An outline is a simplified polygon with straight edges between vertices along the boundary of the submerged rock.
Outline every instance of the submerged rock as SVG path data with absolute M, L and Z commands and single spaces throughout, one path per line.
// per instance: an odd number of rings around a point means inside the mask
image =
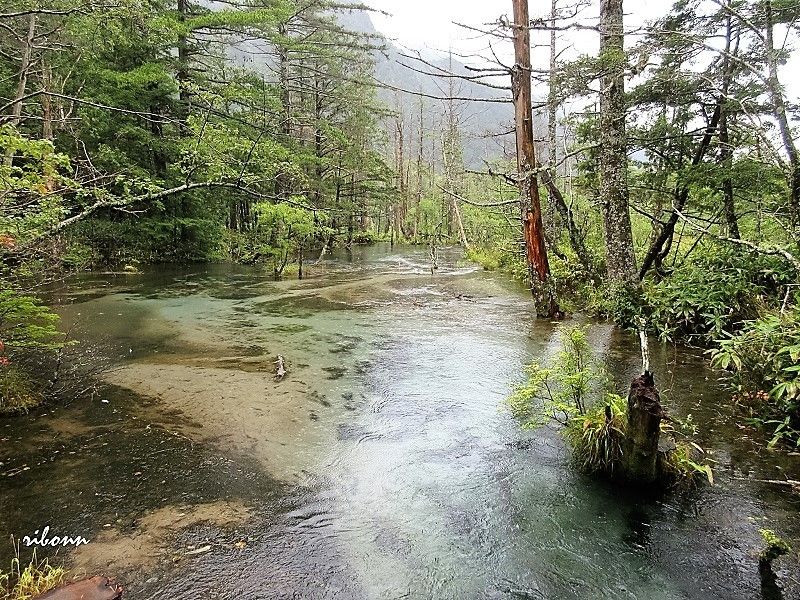
M 55 589 L 42 595 L 37 597 L 36 600 L 117 600 L 122 598 L 123 588 L 104 576 L 95 576 L 90 578 L 68 584 Z

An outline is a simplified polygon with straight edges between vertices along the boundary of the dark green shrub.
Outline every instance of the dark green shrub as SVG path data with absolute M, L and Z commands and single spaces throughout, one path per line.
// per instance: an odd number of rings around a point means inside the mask
M 736 392 L 736 397 L 740 404 L 750 409 L 756 421 L 770 428 L 774 435 L 769 445 L 774 445 L 780 441 L 789 441 L 800 448 L 800 308 L 782 313 L 774 312 L 755 320 L 744 322 L 736 333 L 727 335 L 718 341 L 719 347 L 712 351 L 712 365 L 727 372 Z

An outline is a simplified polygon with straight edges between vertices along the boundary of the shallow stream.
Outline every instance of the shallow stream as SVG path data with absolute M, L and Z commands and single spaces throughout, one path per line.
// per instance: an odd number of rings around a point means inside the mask
M 99 387 L 66 404 L 20 418 L 0 420 L 0 535 L 22 537 L 49 525 L 51 535 L 82 535 L 92 541 L 76 550 L 61 549 L 56 558 L 83 572 L 114 575 L 124 583 L 129 599 L 383 598 L 462 599 L 499 598 L 761 599 L 756 560 L 762 526 L 800 542 L 800 496 L 767 480 L 800 479 L 800 457 L 766 450 L 763 436 L 743 425 L 700 353 L 652 344 L 653 365 L 665 405 L 676 417 L 691 415 L 715 463 L 715 486 L 649 499 L 576 474 L 557 431 L 522 431 L 504 401 L 528 361 L 544 361 L 559 349 L 559 326 L 533 318 L 529 293 L 505 278 L 459 262 L 456 252 L 445 254 L 442 268 L 432 276 L 425 250 L 378 246 L 337 253 L 311 266 L 306 280 L 275 281 L 259 269 L 225 265 L 153 268 L 140 275 L 84 275 L 54 293 L 53 301 L 73 337 L 107 359 Z M 596 322 L 589 327 L 591 342 L 624 393 L 640 362 L 637 338 Z M 785 598 L 800 598 L 800 571 L 796 556 L 778 563 Z M 289 374 L 279 382 L 274 377 L 277 355 L 284 357 Z M 0 559 L 7 565 L 12 545 L 1 542 Z

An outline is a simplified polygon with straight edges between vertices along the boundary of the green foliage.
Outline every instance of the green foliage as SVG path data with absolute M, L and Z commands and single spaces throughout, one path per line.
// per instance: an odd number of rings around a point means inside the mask
M 500 248 L 484 247 L 473 247 L 465 253 L 467 259 L 480 265 L 487 271 L 500 271 L 521 282 L 525 282 L 528 275 L 527 266 L 519 253 L 514 253 L 506 251 Z
M 713 366 L 727 372 L 741 405 L 749 408 L 756 421 L 772 430 L 773 434 L 770 447 L 784 440 L 800 448 L 800 309 L 783 312 L 770 312 L 758 319 L 745 322 L 738 331 L 718 340 L 718 347 L 711 351 Z
M 281 276 L 293 256 L 298 256 L 304 247 L 308 246 L 313 234 L 324 235 L 324 228 L 319 228 L 312 213 L 305 209 L 282 203 L 277 204 L 265 203 L 259 203 L 255 208 L 258 218 L 257 228 L 252 238 L 254 253 L 251 260 L 264 262 L 270 265 L 276 276 Z M 297 197 L 294 201 L 299 201 L 304 199 Z
M 13 247 L 18 247 L 41 235 L 61 217 L 64 208 L 63 195 L 49 192 L 54 189 L 74 186 L 73 182 L 62 174 L 70 168 L 70 160 L 66 155 L 56 152 L 52 143 L 46 140 L 34 140 L 24 135 L 11 125 L 1 125 L 0 130 L 0 148 L 6 152 L 15 152 L 21 159 L 14 164 L 0 163 L 0 236 L 12 241 Z M 24 211 L 12 209 L 15 205 L 27 207 Z M 4 245 L 0 245 L 1 256 Z
M 569 421 L 564 431 L 564 435 L 571 445 L 573 459 L 580 469 L 589 473 L 602 473 L 613 476 L 622 459 L 627 417 L 627 399 L 615 394 L 605 393 L 604 402 L 595 403 L 585 414 L 574 415 Z
M 765 529 L 760 529 L 759 532 L 765 545 L 759 556 L 760 561 L 770 563 L 781 556 L 788 554 L 792 551 L 790 544 L 776 534 L 773 530 Z
M 31 600 L 64 583 L 67 573 L 64 568 L 51 566 L 47 559 L 38 560 L 35 551 L 31 560 L 23 569 L 18 555 L 12 559 L 11 567 L 8 572 L 0 570 L 0 600 Z
M 667 277 L 657 281 L 645 281 L 641 291 L 635 289 L 627 290 L 613 286 L 607 286 L 593 304 L 599 313 L 608 315 L 616 322 L 629 327 L 636 327 L 639 318 L 644 318 L 647 326 L 664 341 L 679 341 L 707 345 L 739 327 L 746 320 L 755 318 L 765 307 L 773 306 L 782 301 L 786 286 L 796 281 L 798 275 L 790 264 L 778 257 L 752 253 L 728 246 L 709 244 L 698 249 L 688 261 L 678 267 Z
M 54 350 L 62 346 L 55 339 L 58 335 L 57 324 L 59 320 L 58 316 L 32 296 L 21 295 L 11 290 L 0 290 L 0 340 L 8 351 L 24 349 Z M 0 355 L 4 348 L 0 347 Z
M 42 397 L 25 368 L 18 364 L 22 353 L 54 351 L 64 345 L 57 339 L 59 334 L 57 328 L 58 316 L 30 296 L 21 295 L 11 290 L 1 290 L 0 295 L 0 413 L 25 411 L 41 402 Z
M 711 466 L 707 463 L 699 461 L 698 454 L 703 454 L 702 449 L 694 443 L 685 441 L 678 441 L 674 449 L 668 451 L 661 459 L 660 466 L 665 478 L 679 486 L 692 486 L 698 478 L 705 479 L 711 486 L 715 483 Z
M 524 420 L 526 427 L 539 427 L 553 419 L 566 425 L 573 417 L 586 415 L 589 392 L 597 388 L 603 389 L 607 382 L 607 378 L 593 356 L 587 340 L 585 328 L 577 326 L 562 330 L 562 350 L 556 355 L 553 368 L 545 368 L 538 364 L 534 363 L 526 367 L 527 380 L 516 387 L 508 400 L 515 416 Z

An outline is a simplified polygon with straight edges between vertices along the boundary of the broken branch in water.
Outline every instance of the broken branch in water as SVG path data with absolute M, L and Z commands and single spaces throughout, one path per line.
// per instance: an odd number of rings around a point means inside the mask
M 288 373 L 285 367 L 285 363 L 284 359 L 282 355 L 278 355 L 276 362 L 277 368 L 275 378 L 279 381 Z
M 642 358 L 642 373 L 650 373 L 650 358 L 647 334 L 646 331 L 646 323 L 645 319 L 640 317 L 637 321 Z

